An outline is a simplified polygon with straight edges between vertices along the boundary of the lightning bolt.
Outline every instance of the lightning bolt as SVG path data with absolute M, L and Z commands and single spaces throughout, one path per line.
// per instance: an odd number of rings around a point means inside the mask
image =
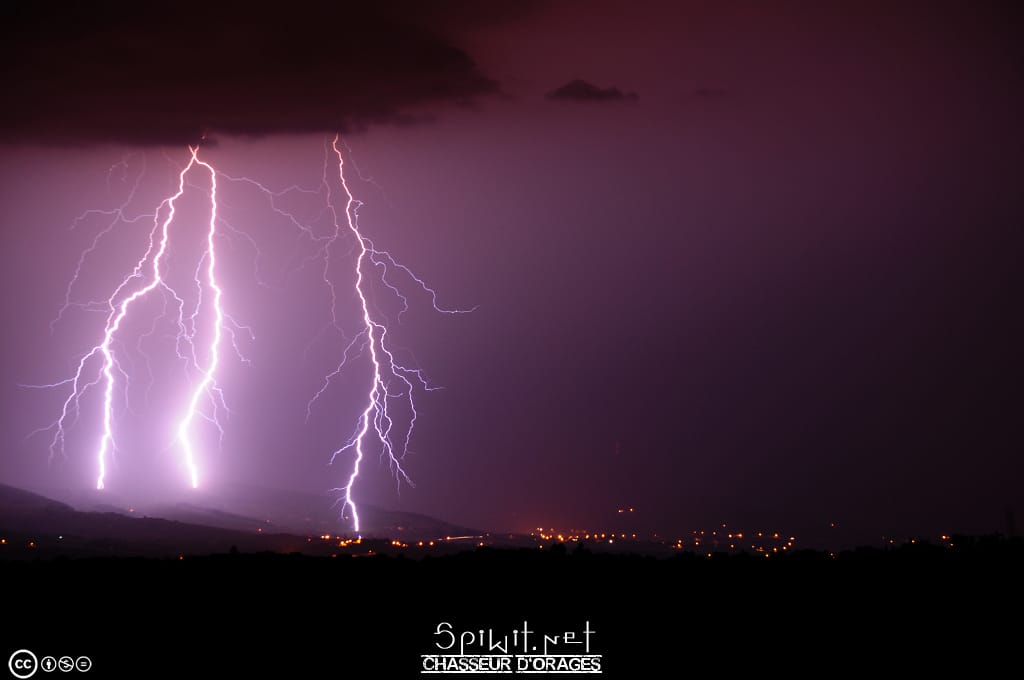
M 207 235 L 207 248 L 204 254 L 207 265 L 207 284 L 213 292 L 213 305 L 215 320 L 212 339 L 209 349 L 209 358 L 207 366 L 198 385 L 194 388 L 187 410 L 178 427 L 178 435 L 182 448 L 192 487 L 197 489 L 199 482 L 199 474 L 192 445 L 189 438 L 190 427 L 198 408 L 200 398 L 212 388 L 216 389 L 214 377 L 219 361 L 218 349 L 220 344 L 225 316 L 221 306 L 222 290 L 215 277 L 216 253 L 214 241 L 217 231 L 216 173 L 213 167 L 197 158 L 197 149 L 193 147 L 191 161 L 204 167 L 210 172 L 210 195 L 211 213 Z M 195 314 L 200 310 L 197 303 Z
M 354 491 L 369 440 L 374 440 L 399 483 L 414 484 L 401 464 L 407 453 L 418 416 L 413 392 L 417 386 L 426 391 L 437 389 L 428 382 L 421 369 L 405 366 L 398 362 L 387 341 L 388 326 L 371 309 L 368 287 L 369 271 L 380 269 L 380 280 L 401 301 L 402 309 L 399 316 L 408 309 L 408 299 L 388 277 L 389 269 L 396 269 L 405 274 L 430 296 L 433 308 L 438 312 L 450 314 L 468 313 L 474 310 L 445 309 L 438 305 L 436 292 L 406 266 L 399 263 L 386 251 L 378 249 L 359 228 L 359 209 L 362 203 L 354 197 L 346 178 L 344 156 L 339 146 L 340 135 L 335 135 L 330 147 L 337 160 L 337 179 L 344 195 L 344 221 L 340 219 L 330 186 L 325 179 L 327 203 L 333 217 L 334 232 L 324 245 L 324 277 L 329 283 L 332 305 L 332 318 L 336 324 L 334 308 L 336 304 L 335 287 L 327 276 L 330 248 L 346 228 L 354 240 L 355 262 L 354 292 L 361 312 L 361 327 L 345 348 L 340 362 L 334 370 L 325 377 L 322 385 L 307 404 L 307 420 L 315 403 L 326 391 L 332 379 L 339 375 L 346 364 L 354 347 L 360 344 L 368 353 L 373 375 L 353 434 L 329 457 L 332 465 L 339 455 L 351 450 L 354 454 L 351 471 L 344 485 L 333 490 L 341 493 L 342 514 L 348 513 L 355 533 L 360 533 L 360 522 Z M 396 442 L 390 400 L 403 398 L 409 413 L 408 423 L 400 440 Z
M 197 320 L 202 304 L 202 282 L 197 272 L 194 280 L 201 296 L 187 325 L 184 318 L 185 301 L 164 278 L 164 267 L 178 200 L 186 193 L 186 177 L 195 167 L 202 167 L 209 175 L 210 216 L 205 249 L 199 265 L 206 264 L 206 284 L 213 293 L 212 304 L 215 322 L 205 368 L 199 369 L 202 377 L 193 389 L 176 431 L 191 487 L 198 488 L 200 475 L 196 452 L 190 438 L 193 421 L 198 414 L 220 427 L 216 415 L 224 400 L 215 381 L 220 346 L 226 316 L 222 308 L 222 290 L 217 280 L 215 239 L 217 234 L 216 170 L 198 157 L 198 147 L 189 147 L 190 155 L 188 162 L 179 172 L 177 192 L 161 201 L 155 212 L 131 218 L 126 217 L 127 206 L 133 199 L 140 175 L 125 203 L 113 211 L 88 211 L 76 220 L 76 224 L 91 213 L 112 216 L 111 222 L 95 236 L 91 244 L 80 256 L 74 273 L 67 287 L 64 304 L 51 325 L 53 329 L 69 307 L 80 306 L 87 310 L 103 309 L 107 315 L 101 340 L 82 355 L 72 376 L 58 382 L 27 387 L 46 388 L 71 387 L 57 418 L 49 425 L 35 432 L 53 430 L 50 446 L 51 457 L 64 452 L 67 429 L 77 421 L 81 401 L 88 390 L 102 383 L 103 392 L 101 421 L 102 431 L 96 453 L 97 472 L 96 489 L 105 488 L 109 461 L 117 448 L 114 431 L 114 394 L 118 374 L 124 379 L 127 390 L 128 375 L 118 361 L 113 344 L 133 305 L 159 290 L 177 301 L 178 357 L 186 358 L 194 368 L 200 368 L 194 345 Z M 133 223 L 145 217 L 154 219 L 146 249 L 129 274 L 125 276 L 103 302 L 72 303 L 72 295 L 86 259 L 118 222 Z M 213 402 L 214 416 L 202 414 L 200 403 L 205 394 Z M 123 160 L 110 169 L 126 165 Z M 181 348 L 183 343 L 188 349 L 186 355 Z
M 271 211 L 298 232 L 286 273 L 315 264 L 329 298 L 328 321 L 310 344 L 328 330 L 337 333 L 343 344 L 340 359 L 307 403 L 306 420 L 349 363 L 365 355 L 372 373 L 352 434 L 330 453 L 330 463 L 351 452 L 351 468 L 338 492 L 342 518 L 349 520 L 356 535 L 362 529 L 354 492 L 366 454 L 376 448 L 399 484 L 414 484 L 403 466 L 417 421 L 415 393 L 436 390 L 419 367 L 399 361 L 389 339 L 389 322 L 373 303 L 373 283 L 392 294 L 398 305 L 397 323 L 411 304 L 404 286 L 416 287 L 436 312 L 451 315 L 468 313 L 477 309 L 451 309 L 440 306 L 436 290 L 363 233 L 358 221 L 361 203 L 352 193 L 346 173 L 346 154 L 359 179 L 380 188 L 372 179 L 363 177 L 351 160 L 351 151 L 338 134 L 330 143 L 325 139 L 320 187 L 313 189 L 292 185 L 278 192 L 251 178 L 224 174 L 199 157 L 199 147 L 189 147 L 189 162 L 178 172 L 177 191 L 163 199 L 152 212 L 130 217 L 128 209 L 133 202 L 143 172 L 136 177 L 127 199 L 114 210 L 91 210 L 80 215 L 72 226 L 94 215 L 109 218 L 80 256 L 51 331 L 71 307 L 106 314 L 101 339 L 80 356 L 71 376 L 56 383 L 26 386 L 69 390 L 55 421 L 35 432 L 51 431 L 50 456 L 63 455 L 68 429 L 77 422 L 83 397 L 95 386 L 102 390 L 101 434 L 96 453 L 98 490 L 105 487 L 109 463 L 116 451 L 114 407 L 117 385 L 124 384 L 126 406 L 130 373 L 121 365 L 117 349 L 123 324 L 141 299 L 163 295 L 163 311 L 137 339 L 136 352 L 145 357 L 152 387 L 153 373 L 142 341 L 155 335 L 161 319 L 170 319 L 174 327 L 174 351 L 190 381 L 188 396 L 178 417 L 173 444 L 178 447 L 189 484 L 195 489 L 200 483 L 200 460 L 193 438 L 197 418 L 209 422 L 224 437 L 220 412 L 230 413 L 216 379 L 223 344 L 228 344 L 244 363 L 236 337 L 240 331 L 255 339 L 252 329 L 235 321 L 223 308 L 224 289 L 217 277 L 217 239 L 224 238 L 233 248 L 238 238 L 254 250 L 253 273 L 258 285 L 272 287 L 260 277 L 264 254 L 254 239 L 222 217 L 218 204 L 218 181 L 248 185 L 262 193 Z M 152 219 L 146 250 L 106 299 L 78 302 L 74 294 L 86 261 L 119 224 L 132 225 Z M 192 308 L 168 280 L 166 262 L 176 224 L 178 201 L 191 189 L 207 194 L 210 205 L 204 247 L 192 276 L 195 302 Z M 292 192 L 318 197 L 321 211 L 308 222 L 282 207 L 281 200 Z M 358 308 L 358 325 L 353 335 L 346 333 L 339 310 L 339 291 L 350 286 Z M 209 342 L 200 352 L 198 333 L 202 315 L 213 316 Z M 127 156 L 108 170 L 106 183 L 118 171 L 125 184 L 128 170 Z M 189 177 L 199 169 L 209 178 L 201 184 L 190 184 Z M 312 250 L 299 257 L 301 242 L 312 244 Z M 352 258 L 352 270 L 340 266 Z M 344 284 L 336 271 L 346 271 Z

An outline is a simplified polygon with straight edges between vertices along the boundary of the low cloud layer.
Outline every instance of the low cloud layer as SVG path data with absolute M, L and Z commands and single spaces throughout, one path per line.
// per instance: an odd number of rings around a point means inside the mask
M 463 104 L 498 88 L 450 38 L 446 28 L 506 20 L 511 14 L 503 5 L 487 16 L 467 19 L 464 3 L 440 2 L 427 12 L 412 3 L 394 1 L 362 6 L 349 3 L 295 2 L 274 6 L 237 2 L 78 3 L 20 2 L 15 0 L 0 7 L 0 66 L 7 97 L 0 114 L 0 142 L 79 144 L 99 143 L 170 144 L 196 141 L 206 133 L 263 134 L 349 129 L 377 122 L 399 123 L 418 120 L 443 105 Z

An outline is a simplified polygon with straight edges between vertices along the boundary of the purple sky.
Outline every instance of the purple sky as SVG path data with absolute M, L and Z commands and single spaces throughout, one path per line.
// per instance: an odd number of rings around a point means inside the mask
M 169 56 L 152 56 L 157 83 L 98 58 L 75 71 L 28 39 L 5 49 L 6 74 L 28 94 L 21 113 L 5 113 L 0 151 L 4 333 L 0 366 L 0 481 L 33 487 L 88 487 L 94 480 L 95 405 L 69 435 L 67 461 L 47 465 L 46 438 L 24 438 L 54 416 L 60 397 L 17 387 L 65 377 L 75 355 L 93 342 L 103 320 L 74 314 L 49 334 L 77 256 L 101 224 L 96 219 L 66 231 L 83 209 L 116 207 L 145 161 L 136 211 L 149 210 L 166 193 L 195 130 L 218 140 L 200 153 L 223 173 L 253 177 L 271 187 L 318 185 L 326 132 L 342 127 L 367 182 L 354 181 L 365 233 L 434 285 L 444 306 L 480 308 L 470 316 L 438 316 L 417 296 L 394 337 L 444 390 L 423 395 L 408 470 L 418 486 L 400 490 L 374 456 L 357 488 L 360 500 L 486 528 L 599 525 L 623 505 L 635 505 L 642 528 L 679 529 L 720 521 L 811 527 L 833 520 L 884 531 L 1003 531 L 1006 509 L 1024 510 L 1020 428 L 1021 327 L 1021 56 L 1012 39 L 1019 18 L 973 4 L 821 10 L 797 5 L 677 8 L 677 3 L 564 3 L 528 5 L 518 11 L 414 13 L 400 31 L 387 22 L 340 57 L 327 51 L 276 60 L 265 84 L 249 70 L 244 38 L 199 55 L 231 64 L 198 85 L 170 77 Z M 304 424 L 306 402 L 343 347 L 325 336 L 306 349 L 326 319 L 328 298 L 312 266 L 284 277 L 296 236 L 247 187 L 225 183 L 221 198 L 263 250 L 259 273 L 278 290 L 255 284 L 251 249 L 225 246 L 226 307 L 257 333 L 248 368 L 227 357 L 222 382 L 233 413 L 221 452 L 205 447 L 213 485 L 235 482 L 319 491 L 342 482 L 348 465 L 325 466 L 333 448 L 352 430 L 366 382 L 365 365 L 354 364 Z M 122 415 L 119 492 L 179 485 L 165 445 L 173 394 L 154 387 L 148 411 L 136 393 L 137 416 Z M 137 256 L 142 229 L 123 224 L 90 261 L 81 294 L 97 294 Z M 593 85 L 578 98 L 546 96 L 577 78 Z M 117 35 L 165 35 L 141 18 Z M 62 27 L 39 26 L 23 19 L 60 50 Z M 214 18 L 199 31 L 245 36 Z M 71 84 L 66 101 L 47 90 L 47 82 Z M 354 300 L 344 297 L 345 323 L 356 323 Z M 87 37 L 76 55 L 101 52 Z M 110 99 L 85 96 L 102 82 Z M 107 171 L 129 153 L 126 171 Z M 292 28 L 318 24 L 299 15 Z M 332 87 L 308 84 L 319 73 Z

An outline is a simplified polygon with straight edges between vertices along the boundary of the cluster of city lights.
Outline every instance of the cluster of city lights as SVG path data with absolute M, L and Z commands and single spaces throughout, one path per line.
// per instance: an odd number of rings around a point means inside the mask
M 553 528 L 545 529 L 539 526 L 535 532 L 531 532 L 530 536 L 543 541 L 571 542 L 588 541 L 606 541 L 612 544 L 616 539 L 623 540 L 637 540 L 639 536 L 635 533 L 593 531 L 578 529 L 571 529 L 560 533 Z
M 708 530 L 693 530 L 689 536 L 666 541 L 654 535 L 648 537 L 626 532 L 574 529 L 559 531 L 554 528 L 537 527 L 530 535 L 534 540 L 546 542 L 557 542 L 561 543 L 585 541 L 612 544 L 616 541 L 640 541 L 668 546 L 675 550 L 691 550 L 695 552 L 709 551 L 708 556 L 715 552 L 744 552 L 748 551 L 770 555 L 794 549 L 797 537 L 776 532 L 758 531 L 753 532 L 729 531 L 727 524 L 723 523 L 720 528 Z M 619 513 L 634 512 L 633 508 L 618 509 Z
M 353 545 L 359 545 L 363 542 L 361 537 L 353 538 L 349 538 L 325 533 L 316 537 L 308 536 L 306 537 L 307 543 L 311 543 L 316 539 L 322 542 L 332 543 L 338 547 L 347 547 Z M 258 533 L 262 533 L 262 529 L 257 529 Z
M 763 555 L 769 557 L 796 550 L 797 537 L 779 532 L 758 531 L 754 532 L 730 531 L 724 523 L 720 529 L 694 530 L 687 537 L 665 540 L 653 535 L 644 537 L 634 533 L 572 529 L 560 531 L 552 527 L 546 528 L 539 527 L 527 536 L 512 534 L 491 534 L 448 536 L 412 541 L 341 536 L 329 533 L 305 537 L 307 544 L 325 544 L 331 548 L 351 548 L 358 545 L 367 554 L 374 554 L 373 546 L 380 551 L 394 553 L 400 550 L 450 549 L 455 546 L 468 544 L 477 547 L 522 545 L 521 541 L 526 540 L 541 548 L 552 545 L 574 543 L 597 545 L 631 542 L 637 547 L 654 545 L 674 551 L 696 553 L 710 558 L 717 554 L 743 553 Z M 937 537 L 918 537 L 900 538 L 889 536 L 881 536 L 881 547 L 890 548 L 921 543 L 954 548 L 953 536 L 944 533 Z M 26 547 L 33 550 L 39 547 L 37 540 L 10 540 L 0 537 L 0 549 Z M 263 527 L 258 527 L 255 532 L 264 536 Z M 52 545 L 65 539 L 60 534 Z
M 796 536 L 786 536 L 777 532 L 767 532 L 763 531 L 749 532 L 727 531 L 727 525 L 722 523 L 721 530 L 694 530 L 687 539 L 679 538 L 671 546 L 677 550 L 694 549 L 695 552 L 705 552 L 709 556 L 716 552 L 744 552 L 748 551 L 768 556 L 795 549 Z

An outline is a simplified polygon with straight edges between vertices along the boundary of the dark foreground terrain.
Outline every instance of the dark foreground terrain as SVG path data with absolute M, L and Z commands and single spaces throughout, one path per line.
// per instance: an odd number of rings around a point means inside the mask
M 450 637 L 434 634 L 444 622 L 454 634 L 491 629 L 500 637 L 526 624 L 536 637 L 590 630 L 590 654 L 600 654 L 603 673 L 609 677 L 686 677 L 698 672 L 730 675 L 778 669 L 784 675 L 824 676 L 839 672 L 869 673 L 970 668 L 974 674 L 1020 654 L 1024 540 L 957 537 L 955 549 L 919 543 L 889 550 L 866 549 L 836 555 L 807 551 L 779 557 L 677 555 L 670 559 L 594 553 L 562 546 L 535 550 L 481 550 L 416 560 L 401 556 L 337 557 L 244 552 L 168 559 L 104 558 L 1 561 L 3 661 L 16 649 L 29 648 L 38 656 L 89 655 L 94 667 L 81 677 L 286 678 L 419 677 L 423 654 L 437 654 Z

